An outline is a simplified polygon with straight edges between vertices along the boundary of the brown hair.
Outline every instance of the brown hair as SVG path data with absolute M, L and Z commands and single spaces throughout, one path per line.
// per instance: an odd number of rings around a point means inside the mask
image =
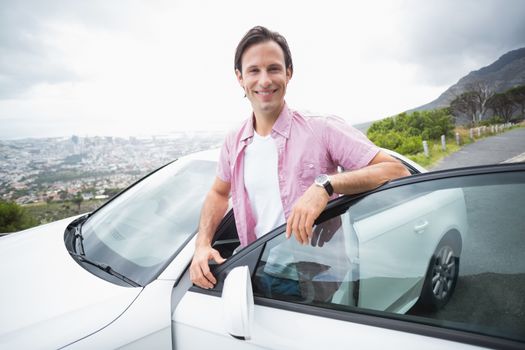
M 262 26 L 255 26 L 246 33 L 239 43 L 236 49 L 234 63 L 234 69 L 238 70 L 242 73 L 242 56 L 245 51 L 253 45 L 269 41 L 274 41 L 280 46 L 284 54 L 286 70 L 288 67 L 293 74 L 293 66 L 291 54 L 287 41 L 282 35 L 277 32 L 273 32 Z

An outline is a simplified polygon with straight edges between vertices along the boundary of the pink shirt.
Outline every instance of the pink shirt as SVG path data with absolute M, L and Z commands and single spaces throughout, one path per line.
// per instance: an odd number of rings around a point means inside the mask
M 285 216 L 287 219 L 295 202 L 314 181 L 316 176 L 323 173 L 330 174 L 336 173 L 338 165 L 347 170 L 359 169 L 367 165 L 380 150 L 360 132 L 337 117 L 305 117 L 295 111 L 291 110 L 285 105 L 272 129 L 271 136 L 275 141 L 278 153 L 278 174 L 279 188 Z M 240 128 L 228 134 L 221 150 L 217 172 L 217 176 L 223 181 L 231 183 L 231 193 L 236 224 L 241 246 L 245 246 L 254 241 L 256 237 L 254 232 L 255 222 L 244 183 L 243 175 L 244 165 L 244 149 L 252 142 L 254 133 L 252 117 L 243 122 Z

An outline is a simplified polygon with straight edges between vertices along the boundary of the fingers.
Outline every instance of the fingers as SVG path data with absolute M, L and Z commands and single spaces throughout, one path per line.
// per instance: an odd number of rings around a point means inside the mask
M 299 243 L 303 244 L 301 235 L 299 231 L 299 226 L 300 214 L 296 213 L 294 213 L 293 218 L 292 227 L 292 231 L 296 239 Z
M 302 244 L 308 244 L 312 236 L 313 228 L 313 224 L 316 218 L 316 216 L 313 210 L 294 208 L 287 222 L 286 237 L 289 238 L 293 234 L 297 241 Z
M 227 260 L 223 258 L 218 251 L 214 249 L 211 254 L 216 263 L 221 264 L 225 261 Z
M 208 251 L 204 252 L 196 251 L 192 263 L 190 267 L 190 277 L 192 282 L 198 286 L 202 288 L 208 289 L 213 288 L 217 281 L 211 272 L 209 266 L 208 261 L 213 258 L 218 264 L 222 263 L 226 260 L 220 256 L 219 252 L 214 249 L 210 247 Z
M 317 186 L 313 185 L 298 199 L 287 221 L 286 234 L 287 239 L 293 234 L 299 243 L 307 245 L 312 236 L 312 229 L 314 221 L 326 206 L 328 199 L 327 192 Z
M 213 283 L 204 276 L 203 270 L 200 264 L 192 264 L 191 268 L 190 269 L 190 273 L 191 281 L 196 285 L 202 288 L 209 289 L 214 287 Z M 207 262 L 206 265 L 207 267 Z
M 300 237 L 300 241 L 302 244 L 306 244 L 308 242 L 308 238 L 306 232 L 304 228 L 304 224 L 305 220 L 304 213 L 300 213 L 302 214 L 298 216 L 297 221 L 297 227 L 296 229 Z
M 286 239 L 289 239 L 292 233 L 292 225 L 294 214 L 293 209 L 292 212 L 287 222 L 286 231 L 285 236 L 286 234 Z
M 201 267 L 202 274 L 206 280 L 208 288 L 213 288 L 213 287 L 216 283 L 217 282 L 215 278 L 211 272 L 209 268 L 209 265 L 207 261 L 205 262 L 200 264 L 200 269 Z
M 305 220 L 304 228 L 305 228 L 308 239 L 310 239 L 311 240 L 313 232 L 313 225 L 316 218 L 316 216 L 314 212 L 312 211 L 310 211 L 306 217 Z

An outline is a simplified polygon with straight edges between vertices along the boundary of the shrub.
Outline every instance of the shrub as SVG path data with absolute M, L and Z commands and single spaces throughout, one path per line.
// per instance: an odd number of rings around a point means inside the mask
M 0 233 L 14 232 L 34 226 L 37 224 L 36 220 L 26 213 L 26 211 L 20 206 L 12 202 L 8 202 L 0 201 Z
M 499 124 L 503 123 L 503 118 L 500 117 L 496 115 L 489 118 L 485 119 L 480 122 L 480 125 L 484 126 L 488 126 L 492 125 Z
M 422 140 L 421 136 L 411 136 L 403 140 L 403 142 L 395 151 L 401 154 L 416 154 L 422 151 L 423 149 Z
M 370 127 L 367 134 L 370 139 L 379 146 L 390 149 L 402 154 L 415 154 L 422 151 L 422 140 L 439 140 L 442 134 L 452 138 L 454 134 L 454 119 L 448 108 L 444 108 L 428 111 L 417 111 L 409 114 L 404 113 L 375 122 Z

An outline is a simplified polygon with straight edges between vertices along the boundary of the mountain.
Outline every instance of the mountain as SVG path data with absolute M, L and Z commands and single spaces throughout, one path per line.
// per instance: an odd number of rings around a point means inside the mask
M 435 100 L 429 103 L 411 110 L 407 112 L 422 110 L 428 110 L 438 108 L 447 107 L 454 98 L 467 90 L 466 88 L 470 85 L 480 82 L 484 83 L 496 93 L 503 92 L 513 87 L 521 85 L 525 85 L 525 47 L 516 50 L 510 51 L 502 56 L 496 61 L 488 66 L 482 68 L 476 71 L 471 72 L 449 88 L 444 92 Z

